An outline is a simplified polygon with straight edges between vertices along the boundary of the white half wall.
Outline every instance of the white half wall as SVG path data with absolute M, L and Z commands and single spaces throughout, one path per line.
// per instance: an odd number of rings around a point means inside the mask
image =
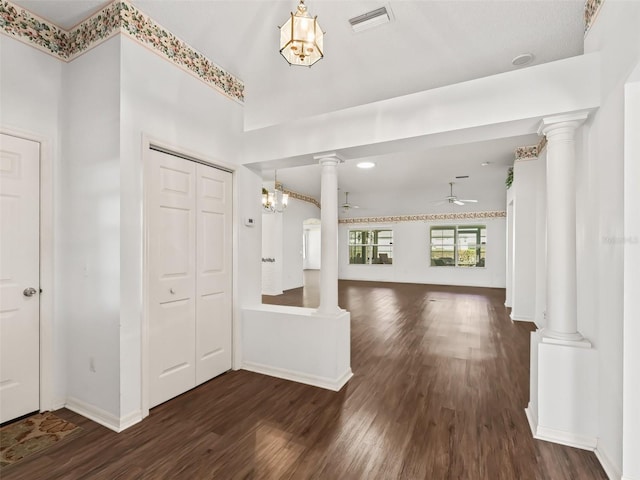
M 402 222 L 387 224 L 339 224 L 339 278 L 346 280 L 383 281 L 393 282 L 505 288 L 506 252 L 506 218 L 490 218 L 492 219 Z M 461 267 L 431 266 L 430 255 L 430 227 L 438 225 L 487 225 L 486 267 L 465 268 Z M 367 229 L 370 228 L 389 228 L 393 230 L 393 264 L 353 265 L 349 264 L 348 247 L 348 230 L 353 229 Z
M 243 369 L 336 391 L 340 390 L 352 375 L 350 364 L 350 312 L 344 312 L 338 315 L 319 315 L 315 309 L 270 305 L 262 305 L 251 308 L 244 308 L 243 313 L 244 330 L 243 335 Z

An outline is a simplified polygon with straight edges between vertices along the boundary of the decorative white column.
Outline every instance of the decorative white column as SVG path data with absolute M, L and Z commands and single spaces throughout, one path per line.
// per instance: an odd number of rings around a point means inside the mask
M 531 335 L 530 400 L 526 412 L 534 438 L 590 450 L 596 449 L 598 441 L 598 395 L 599 377 L 593 373 L 598 371 L 598 351 L 591 347 L 590 342 L 582 337 L 577 329 L 576 260 L 576 194 L 574 174 L 575 166 L 575 131 L 587 118 L 587 112 L 544 118 L 538 133 L 544 133 L 547 139 L 546 164 L 546 217 L 547 234 L 546 263 L 546 326 Z
M 576 200 L 575 177 L 575 131 L 587 118 L 588 112 L 544 118 L 538 132 L 546 136 L 547 140 L 547 269 L 546 302 L 547 323 L 543 333 L 544 339 L 574 342 L 586 342 L 577 329 L 576 260 Z
M 338 305 L 338 196 L 337 165 L 342 161 L 336 154 L 332 153 L 316 157 L 322 167 L 321 176 L 321 260 L 320 283 L 320 304 L 317 310 L 319 314 L 330 315 L 336 315 L 343 312 Z

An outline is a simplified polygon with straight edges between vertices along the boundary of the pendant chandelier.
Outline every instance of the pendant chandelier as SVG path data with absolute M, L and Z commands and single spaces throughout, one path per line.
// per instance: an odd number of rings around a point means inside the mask
M 323 58 L 323 39 L 324 33 L 317 21 L 317 17 L 311 17 L 308 12 L 304 0 L 300 0 L 296 13 L 292 12 L 290 18 L 280 27 L 280 52 L 290 65 L 311 66 L 319 60 Z
M 274 175 L 274 189 L 271 191 L 266 188 L 262 187 L 262 202 L 263 210 L 268 213 L 281 213 L 286 209 L 288 202 L 289 194 L 284 192 L 282 184 L 277 181 L 277 170 Z

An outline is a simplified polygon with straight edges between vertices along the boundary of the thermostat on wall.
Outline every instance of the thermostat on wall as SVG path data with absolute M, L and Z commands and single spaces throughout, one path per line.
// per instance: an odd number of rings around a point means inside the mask
M 255 220 L 252 218 L 246 218 L 245 221 L 245 225 L 251 227 L 255 225 Z

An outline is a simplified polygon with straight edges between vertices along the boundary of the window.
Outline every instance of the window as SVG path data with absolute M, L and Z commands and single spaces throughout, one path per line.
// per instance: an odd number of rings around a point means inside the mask
M 393 256 L 393 230 L 349 230 L 349 264 L 392 264 Z
M 437 226 L 431 227 L 430 233 L 431 241 L 431 266 L 481 267 L 485 267 L 486 249 L 486 226 L 482 225 L 453 225 L 449 226 Z

